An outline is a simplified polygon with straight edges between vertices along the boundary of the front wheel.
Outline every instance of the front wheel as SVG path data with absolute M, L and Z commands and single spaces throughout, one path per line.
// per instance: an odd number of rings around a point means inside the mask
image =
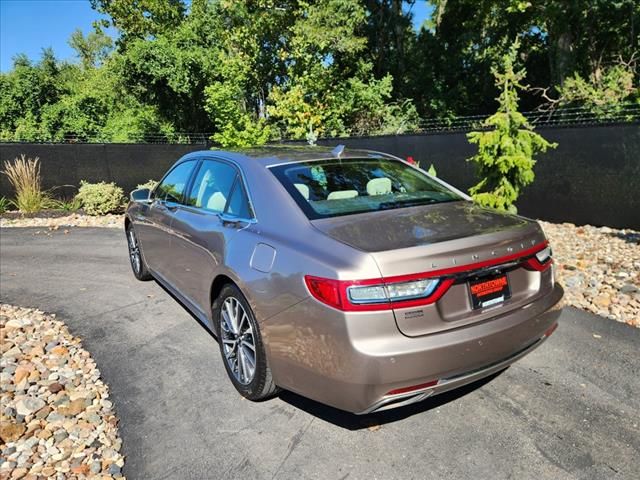
M 226 371 L 233 384 L 240 394 L 249 399 L 255 401 L 265 399 L 275 394 L 278 390 L 273 380 L 267 361 L 264 348 L 258 326 L 253 313 L 245 298 L 237 287 L 233 285 L 227 285 L 222 290 L 213 307 L 214 316 L 220 349 Z
M 152 276 L 148 270 L 143 257 L 139 243 L 133 227 L 130 223 L 126 228 L 126 232 L 129 255 L 131 266 L 135 277 L 139 280 L 144 281 L 151 280 Z

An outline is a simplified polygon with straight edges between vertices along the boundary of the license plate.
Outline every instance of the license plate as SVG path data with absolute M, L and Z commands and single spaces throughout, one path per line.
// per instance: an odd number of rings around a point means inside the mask
M 469 282 L 469 288 L 473 309 L 485 308 L 502 303 L 507 299 L 511 297 L 511 294 L 506 274 L 498 274 L 487 277 L 483 277 Z

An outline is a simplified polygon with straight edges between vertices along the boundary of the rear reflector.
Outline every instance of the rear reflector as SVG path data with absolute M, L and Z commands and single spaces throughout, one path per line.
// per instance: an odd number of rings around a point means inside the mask
M 412 391 L 416 391 L 432 387 L 438 384 L 438 379 L 433 381 L 417 385 L 396 389 L 390 391 L 385 395 L 395 395 L 412 392 Z
M 543 335 L 543 338 L 546 338 L 550 336 L 557 328 L 558 327 L 558 323 L 554 323 L 551 327 L 547 329 Z

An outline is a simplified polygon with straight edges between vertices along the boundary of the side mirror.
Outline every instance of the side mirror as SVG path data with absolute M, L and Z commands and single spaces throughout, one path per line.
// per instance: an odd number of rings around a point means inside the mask
M 151 190 L 147 188 L 140 188 L 142 189 L 133 190 L 130 194 L 130 200 L 136 202 L 149 202 L 150 198 Z

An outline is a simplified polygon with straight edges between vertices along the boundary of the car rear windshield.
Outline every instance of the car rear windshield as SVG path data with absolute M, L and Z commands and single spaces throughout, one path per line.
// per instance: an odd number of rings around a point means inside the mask
M 325 218 L 360 213 L 463 200 L 461 196 L 447 188 L 421 171 L 401 161 L 387 158 L 331 159 L 284 164 L 271 167 L 271 170 L 307 216 L 311 219 Z

